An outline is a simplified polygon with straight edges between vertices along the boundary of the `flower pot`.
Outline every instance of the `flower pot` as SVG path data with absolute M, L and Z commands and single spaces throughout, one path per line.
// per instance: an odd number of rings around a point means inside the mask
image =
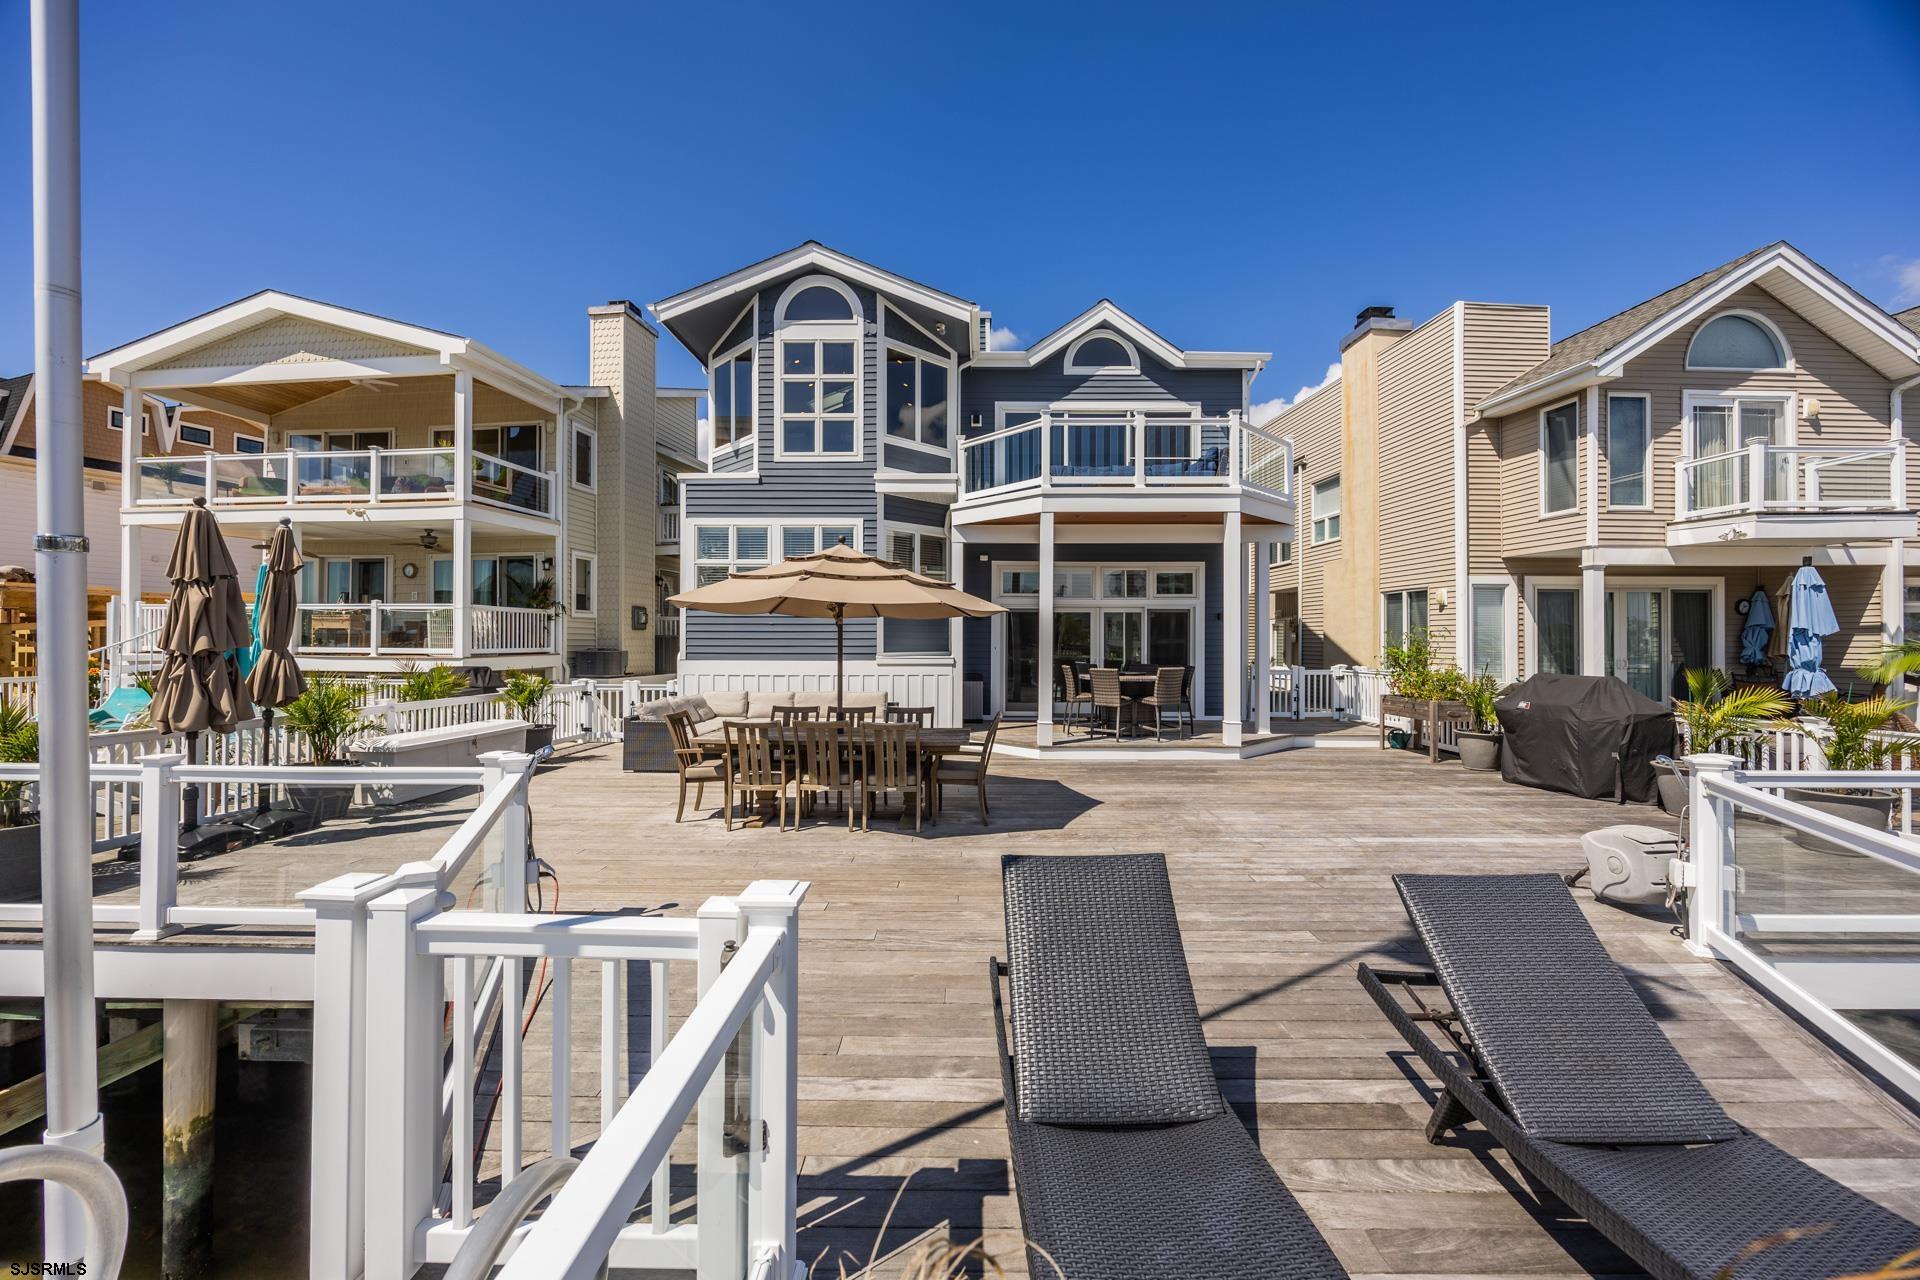
M 334 786 L 289 784 L 284 788 L 290 805 L 316 822 L 332 821 L 346 817 L 352 806 L 355 792 L 351 785 Z M 323 762 L 319 767 L 341 767 L 346 761 Z
M 1784 798 L 1825 814 L 1881 832 L 1889 831 L 1897 797 L 1893 791 L 1873 791 L 1850 793 L 1787 788 Z M 1793 834 L 1794 842 L 1803 848 L 1828 853 L 1863 856 L 1843 846 L 1797 830 Z
M 39 837 L 38 823 L 0 828 L 0 902 L 39 902 L 41 887 Z
M 526 727 L 525 749 L 529 754 L 552 748 L 556 726 L 550 723 L 540 724 L 529 723 Z
M 1462 731 L 1455 736 L 1461 765 L 1468 770 L 1490 771 L 1499 768 L 1500 734 Z
M 1664 812 L 1677 817 L 1682 813 L 1689 801 L 1690 785 L 1687 778 L 1665 770 L 1657 771 L 1655 778 L 1659 803 Z

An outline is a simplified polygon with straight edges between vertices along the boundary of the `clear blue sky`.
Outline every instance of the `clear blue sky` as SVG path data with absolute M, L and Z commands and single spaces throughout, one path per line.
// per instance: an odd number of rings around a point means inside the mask
M 1552 303 L 1556 338 L 1763 242 L 1786 237 L 1884 304 L 1920 304 L 1920 3 L 1621 4 L 1460 9 L 1439 5 L 886 5 L 167 3 L 90 0 L 84 12 L 85 342 L 90 353 L 268 286 L 462 332 L 563 381 L 585 375 L 585 307 L 619 296 L 647 303 L 810 237 L 975 300 L 1028 340 L 1106 294 L 1181 345 L 1275 351 L 1255 398 L 1286 396 L 1319 379 L 1357 308 L 1383 302 L 1421 319 L 1457 297 Z M 0 167 L 0 374 L 28 369 L 32 350 L 27 3 L 0 9 Z M 698 366 L 668 340 L 662 381 L 694 379 Z

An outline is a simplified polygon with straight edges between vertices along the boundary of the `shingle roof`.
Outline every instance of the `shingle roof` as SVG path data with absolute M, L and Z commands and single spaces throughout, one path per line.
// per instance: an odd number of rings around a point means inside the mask
M 1895 314 L 1895 318 L 1907 327 L 1920 333 L 1920 306 L 1915 307 Z
M 1751 260 L 1787 243 L 1781 240 L 1758 248 L 1553 344 L 1548 357 L 1485 398 L 1490 399 L 1592 360 L 1638 332 L 1651 325 Z
M 33 374 L 27 373 L 11 378 L 0 379 L 0 440 L 4 439 L 10 430 L 24 402 L 26 391 L 32 380 Z

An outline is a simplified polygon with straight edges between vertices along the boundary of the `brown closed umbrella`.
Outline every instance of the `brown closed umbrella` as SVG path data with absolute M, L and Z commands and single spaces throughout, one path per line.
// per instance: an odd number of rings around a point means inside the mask
M 306 690 L 306 680 L 292 652 L 298 612 L 299 574 L 305 562 L 293 539 L 290 520 L 283 518 L 273 533 L 267 548 L 265 581 L 255 610 L 260 650 L 247 684 L 254 704 L 259 707 L 263 723 L 263 763 L 272 764 L 272 721 L 274 710 L 295 701 Z M 263 787 L 260 804 L 263 811 L 267 804 Z
M 159 642 L 165 656 L 155 681 L 152 714 L 160 731 L 187 733 L 190 763 L 197 753 L 199 733 L 209 729 L 225 733 L 254 715 L 234 651 L 252 643 L 247 616 L 231 555 L 203 499 L 195 499 L 195 505 L 187 511 L 166 572 L 172 586 Z M 197 788 L 188 788 L 186 826 L 197 822 Z
M 1004 608 L 940 581 L 856 551 L 843 542 L 821 552 L 789 558 L 763 568 L 732 574 L 728 578 L 672 597 L 669 602 L 683 609 L 739 615 L 761 614 L 834 619 L 836 627 L 836 698 L 845 703 L 844 667 L 845 621 L 848 617 L 915 619 L 985 617 L 1004 612 Z

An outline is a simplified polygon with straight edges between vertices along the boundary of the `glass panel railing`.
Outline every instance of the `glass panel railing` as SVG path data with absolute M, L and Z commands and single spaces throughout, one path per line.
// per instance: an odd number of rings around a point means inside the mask
M 410 449 L 406 450 L 382 450 L 378 460 L 378 497 L 382 499 L 427 496 L 450 497 L 455 489 L 456 455 L 452 449 Z
M 426 651 L 451 649 L 453 644 L 453 606 L 399 606 L 383 605 L 377 612 L 381 649 Z
M 206 494 L 207 455 L 143 458 L 139 461 L 137 500 L 163 502 L 169 501 L 186 502 Z
M 1745 453 L 1726 453 L 1689 461 L 1681 471 L 1687 512 L 1695 513 L 1744 506 L 1748 500 L 1749 464 Z
M 548 475 L 484 454 L 474 454 L 473 458 L 474 476 L 474 497 L 541 514 L 551 512 Z
M 371 491 L 372 453 L 364 451 L 341 451 L 296 454 L 297 496 L 302 499 L 366 497 Z
M 967 493 L 978 492 L 1034 481 L 1040 477 L 1042 437 L 1040 423 L 995 433 L 987 438 L 964 445 L 963 482 Z
M 1803 455 L 1799 492 L 1805 506 L 1826 509 L 1890 509 L 1895 503 L 1894 472 L 1895 451 L 1891 449 L 1839 450 Z
M 1054 479 L 1079 480 L 1123 479 L 1134 477 L 1134 423 L 1128 418 L 1065 417 L 1053 420 L 1051 426 L 1050 474 Z
M 371 607 L 344 605 L 302 605 L 300 611 L 299 644 L 302 648 L 341 650 L 370 650 L 372 638 Z
M 283 501 L 287 498 L 292 465 L 291 456 L 284 454 L 214 456 L 211 460 L 214 474 L 214 491 L 216 500 L 241 501 Z

